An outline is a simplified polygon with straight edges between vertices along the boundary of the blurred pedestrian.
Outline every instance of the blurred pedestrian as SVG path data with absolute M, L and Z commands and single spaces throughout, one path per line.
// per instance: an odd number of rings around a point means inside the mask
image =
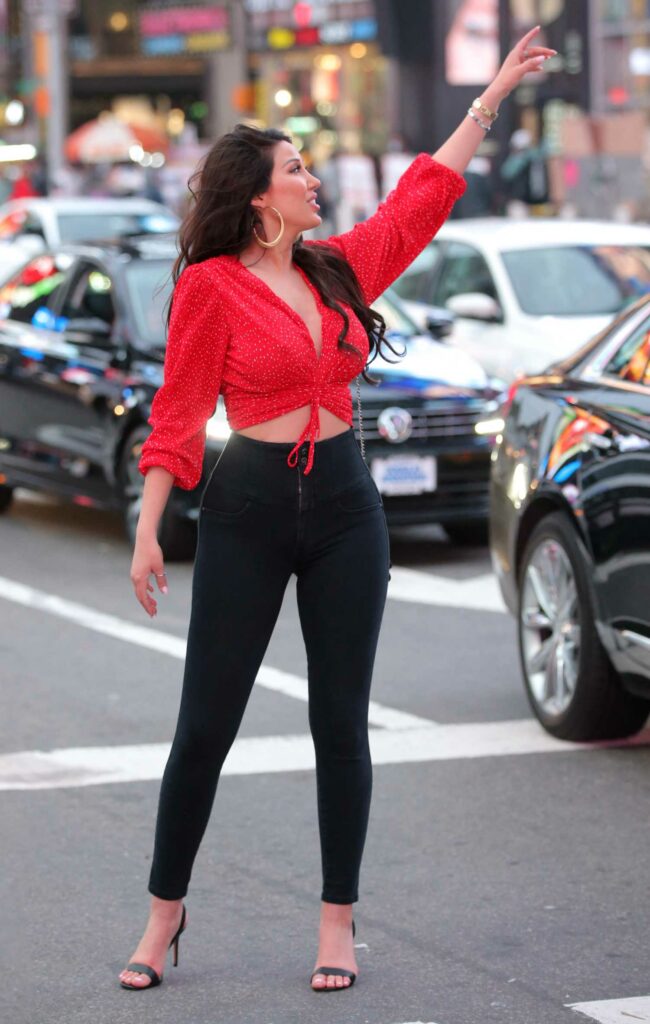
M 494 213 L 493 202 L 493 191 L 491 183 L 491 167 L 490 160 L 485 156 L 475 155 L 470 161 L 464 173 L 467 185 L 466 192 L 457 202 L 452 213 L 454 218 L 458 219 L 487 216 Z
M 31 162 L 31 182 L 38 196 L 46 196 L 48 193 L 48 181 L 47 166 L 45 160 L 42 156 L 38 156 Z
M 145 168 L 144 183 L 142 191 L 142 196 L 147 199 L 164 204 L 164 198 L 160 186 L 158 172 L 153 168 Z
M 530 207 L 547 203 L 549 198 L 549 179 L 544 146 L 534 146 L 531 133 L 526 129 L 515 130 L 510 140 L 510 151 L 500 170 L 507 202 L 506 213 L 513 217 L 523 217 L 529 215 Z
M 0 167 L 0 204 L 4 203 L 9 200 L 13 187 L 13 182 L 9 175 L 6 167 Z
M 13 182 L 13 186 L 9 198 L 12 200 L 36 197 L 40 194 L 33 185 L 30 174 L 26 165 L 17 165 L 15 169 L 15 176 Z
M 283 132 L 240 125 L 213 144 L 195 186 L 196 200 L 180 229 L 163 383 L 151 406 L 151 433 L 141 449 L 140 470 L 146 476 L 131 569 L 136 596 L 150 617 L 158 612 L 150 577 L 167 594 L 167 577 L 156 529 L 173 486 L 196 489 L 202 477 L 206 425 L 223 387 L 232 433 L 202 492 L 184 679 L 177 725 L 161 788 L 149 887 L 152 898 L 146 930 L 120 980 L 132 991 L 160 985 L 168 947 L 177 959 L 179 939 L 188 921 L 184 902 L 196 854 L 209 819 L 222 765 L 234 740 L 279 613 L 288 579 L 295 572 L 300 619 L 307 650 L 310 722 L 315 749 L 323 878 L 318 953 L 310 984 L 319 993 L 350 988 L 356 977 L 353 917 L 370 804 L 372 774 L 367 729 L 371 677 L 389 578 L 388 534 L 380 495 L 355 440 L 349 384 L 388 343 L 383 319 L 370 306 L 432 239 L 466 186 L 461 176 L 497 114 L 499 103 L 553 51 L 532 45 L 533 29 L 515 47 L 462 123 L 433 156 L 421 153 L 374 215 L 328 243 L 302 241 L 302 233 L 319 225 L 318 178 L 308 171 L 297 149 Z
M 320 208 L 321 224 L 316 232 L 316 237 L 324 237 L 337 231 L 337 212 L 340 199 L 340 183 L 337 162 L 338 154 L 335 150 L 329 154 L 327 158 L 315 164 L 313 170 L 320 183 L 318 190 L 318 200 Z

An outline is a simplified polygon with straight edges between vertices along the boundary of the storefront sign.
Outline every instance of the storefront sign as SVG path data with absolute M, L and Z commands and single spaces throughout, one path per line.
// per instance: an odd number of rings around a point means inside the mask
M 377 22 L 375 16 L 374 3 L 369 0 L 350 0 L 344 3 L 337 0 L 312 0 L 308 2 L 296 2 L 292 0 L 245 0 L 245 7 L 249 14 L 248 23 L 249 48 L 253 50 L 273 50 L 315 46 L 344 44 L 360 41 L 371 41 L 377 39 Z
M 228 8 L 221 6 L 199 7 L 201 6 L 151 7 L 140 11 L 139 24 L 142 51 L 148 55 L 163 55 L 185 53 L 211 52 L 226 49 L 231 45 L 230 16 Z
M 294 29 L 282 27 L 273 27 L 266 31 L 251 30 L 249 34 L 249 46 L 251 50 L 289 49 L 300 47 L 343 44 L 361 41 L 371 41 L 377 38 L 377 24 L 375 19 L 367 18 L 349 22 L 339 21 L 317 27 Z

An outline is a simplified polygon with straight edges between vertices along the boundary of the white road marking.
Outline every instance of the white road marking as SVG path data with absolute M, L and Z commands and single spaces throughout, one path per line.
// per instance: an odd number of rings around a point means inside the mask
M 373 765 L 383 765 L 543 753 L 567 753 L 593 750 L 603 746 L 650 745 L 650 731 L 620 744 L 575 744 L 555 740 L 531 720 L 505 722 L 436 726 L 398 731 L 370 730 L 370 741 Z M 76 787 L 109 783 L 153 780 L 161 777 L 170 747 L 168 743 L 125 746 L 68 748 L 45 751 L 33 750 L 0 755 L 0 790 L 34 790 Z M 314 753 L 311 735 L 281 735 L 236 739 L 222 770 L 224 775 L 244 775 L 314 770 Z
M 583 1003 L 567 1004 L 570 1009 L 602 1024 L 650 1024 L 650 996 Z
M 184 660 L 186 652 L 186 640 L 150 627 L 137 625 L 130 621 L 92 609 L 87 606 L 0 576 L 0 597 L 33 609 L 40 610 L 67 620 L 98 633 L 179 659 Z M 263 665 L 256 679 L 257 684 L 286 696 L 306 702 L 308 698 L 306 681 L 302 677 Z M 371 701 L 369 711 L 369 721 L 372 726 L 389 729 L 421 728 L 432 724 L 431 720 Z
M 391 581 L 388 588 L 388 598 L 400 601 L 503 613 L 506 609 L 495 577 L 490 574 L 486 574 L 465 580 L 456 580 L 411 569 L 395 567 L 391 569 Z

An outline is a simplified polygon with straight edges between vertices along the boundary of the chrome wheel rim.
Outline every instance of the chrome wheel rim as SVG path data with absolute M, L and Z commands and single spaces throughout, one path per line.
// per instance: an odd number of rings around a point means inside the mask
M 580 654 L 580 624 L 577 589 L 574 571 L 562 545 L 556 539 L 546 538 L 535 550 L 526 568 L 523 583 L 520 608 L 520 630 L 523 662 L 530 692 L 538 708 L 548 718 L 557 718 L 566 712 L 575 694 Z
M 144 485 L 144 477 L 139 473 L 138 464 L 144 440 L 135 438 L 129 447 L 128 456 L 125 461 L 124 486 L 123 491 L 126 503 L 125 516 L 129 537 L 134 539 L 141 509 Z

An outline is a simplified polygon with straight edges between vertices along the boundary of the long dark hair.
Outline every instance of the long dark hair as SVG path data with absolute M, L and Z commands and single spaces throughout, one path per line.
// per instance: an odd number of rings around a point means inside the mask
M 179 253 L 171 273 L 175 285 L 184 267 L 220 255 L 239 255 L 252 241 L 254 228 L 262 224 L 259 215 L 251 203 L 252 199 L 269 188 L 274 164 L 274 148 L 281 141 L 292 141 L 286 134 L 274 128 L 260 129 L 244 124 L 237 124 L 232 131 L 221 136 L 209 151 L 188 184 L 192 196 L 191 205 L 179 229 Z M 369 362 L 377 356 L 383 343 L 398 355 L 385 335 L 386 325 L 382 316 L 367 305 L 355 273 L 338 249 L 327 244 L 305 245 L 300 238 L 293 245 L 293 260 L 304 272 L 318 290 L 325 305 L 339 313 L 344 321 L 338 340 L 339 347 L 355 353 L 357 349 L 345 340 L 349 327 L 349 316 L 339 303 L 349 305 L 367 332 L 370 347 Z M 364 377 L 371 382 L 364 369 Z

